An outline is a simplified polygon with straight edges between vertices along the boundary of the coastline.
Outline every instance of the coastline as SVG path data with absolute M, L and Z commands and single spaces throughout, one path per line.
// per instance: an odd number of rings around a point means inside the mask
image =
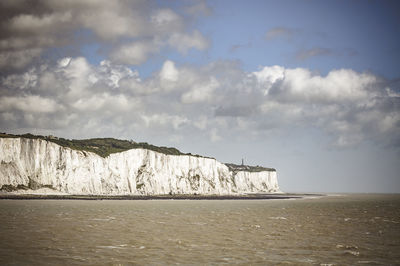
M 273 194 L 261 193 L 234 195 L 196 195 L 192 194 L 158 195 L 87 195 L 52 194 L 19 194 L 5 193 L 0 195 L 0 200 L 263 200 L 286 199 L 300 199 L 322 197 L 327 195 L 321 194 L 299 194 L 285 193 Z

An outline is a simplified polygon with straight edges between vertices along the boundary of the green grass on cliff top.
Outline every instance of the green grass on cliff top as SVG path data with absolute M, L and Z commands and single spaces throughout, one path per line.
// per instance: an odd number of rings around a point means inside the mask
M 67 139 L 50 136 L 35 135 L 31 134 L 16 135 L 4 133 L 0 133 L 0 138 L 16 138 L 41 139 L 55 143 L 61 146 L 84 152 L 92 152 L 104 158 L 111 154 L 139 148 L 146 149 L 161 153 L 168 155 L 189 155 L 197 157 L 210 158 L 208 157 L 198 155 L 194 155 L 190 153 L 183 153 L 176 148 L 170 147 L 157 146 L 143 142 L 138 143 L 131 140 L 122 140 L 111 138 L 98 138 L 77 140 L 75 139 Z M 237 165 L 233 164 L 226 164 L 231 171 L 247 171 L 251 172 L 268 171 L 275 171 L 275 169 L 258 166 Z
M 29 134 L 17 135 L 2 133 L 0 133 L 0 137 L 15 138 L 41 139 L 55 143 L 61 146 L 70 148 L 75 150 L 91 152 L 95 153 L 102 157 L 106 157 L 111 154 L 126 151 L 132 149 L 142 148 L 154 151 L 165 154 L 172 155 L 191 155 L 180 152 L 178 149 L 169 147 L 160 147 L 143 142 L 138 143 L 133 141 L 115 139 L 113 138 L 102 138 L 84 139 L 80 140 L 74 139 L 70 140 L 70 139 L 59 138 L 52 136 L 45 136 Z M 200 156 L 198 155 L 192 155 L 194 156 Z

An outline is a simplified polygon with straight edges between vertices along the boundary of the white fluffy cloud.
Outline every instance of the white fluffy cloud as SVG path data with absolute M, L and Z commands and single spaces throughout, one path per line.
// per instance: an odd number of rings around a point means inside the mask
M 266 67 L 260 71 L 254 73 L 260 83 L 264 86 L 266 95 L 270 94 L 276 97 L 280 96 L 286 100 L 317 101 L 326 101 L 361 100 L 370 97 L 376 96 L 373 88 L 378 82 L 377 77 L 373 75 L 363 73 L 359 74 L 351 70 L 343 69 L 330 71 L 326 77 L 317 74 L 313 74 L 310 70 L 301 68 L 291 69 L 285 69 L 282 67 L 274 66 L 272 67 Z
M 110 132 L 120 135 L 136 134 L 140 132 L 145 135 L 160 131 L 176 139 L 180 139 L 179 135 L 197 135 L 201 137 L 207 136 L 213 141 L 219 141 L 224 136 L 233 135 L 237 136 L 249 134 L 259 136 L 270 130 L 290 130 L 297 127 L 317 127 L 331 135 L 335 145 L 346 147 L 357 144 L 367 139 L 388 144 L 399 145 L 400 113 L 400 95 L 387 81 L 372 74 L 360 73 L 348 69 L 334 70 L 323 76 L 303 68 L 289 69 L 279 66 L 265 67 L 255 72 L 246 73 L 238 65 L 231 62 L 216 62 L 200 67 L 180 66 L 169 60 L 165 61 L 158 72 L 145 79 L 141 78 L 138 73 L 124 66 L 105 61 L 97 65 L 91 65 L 84 57 L 60 59 L 54 66 L 46 65 L 37 66 L 21 74 L 11 74 L 1 79 L 0 114 L 0 122 L 3 126 L 2 130 L 15 130 L 19 128 L 46 128 L 74 134 L 73 129 L 80 129 L 79 134 L 87 136 L 93 134 L 105 136 Z
M 176 82 L 178 80 L 179 76 L 179 72 L 175 66 L 174 62 L 173 62 L 169 60 L 165 61 L 160 72 L 160 76 L 161 80 L 166 81 Z
M 111 51 L 110 57 L 113 61 L 124 64 L 129 64 L 138 65 L 144 63 L 148 57 L 155 53 L 159 51 L 159 46 L 155 43 L 151 41 L 138 41 L 128 44 L 124 44 L 120 46 L 112 52 Z
M 336 145 L 341 146 L 348 146 L 357 144 L 367 138 L 383 138 L 390 136 L 391 141 L 397 142 L 398 138 L 392 132 L 399 129 L 400 118 L 399 113 L 399 104 L 400 98 L 394 94 L 394 90 L 385 86 L 385 81 L 372 74 L 360 73 L 346 69 L 334 70 L 323 76 L 313 73 L 306 69 L 286 69 L 277 66 L 265 68 L 254 73 L 264 93 L 267 100 L 260 105 L 260 110 L 264 115 L 273 115 L 278 112 L 286 121 L 306 123 L 320 127 L 336 137 Z

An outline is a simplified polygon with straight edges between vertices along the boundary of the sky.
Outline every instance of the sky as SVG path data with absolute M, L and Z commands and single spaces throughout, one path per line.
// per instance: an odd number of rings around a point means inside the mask
M 400 15 L 399 1 L 339 1 L 265 1 L 190 1 L 111 1 L 105 0 L 93 1 L 7 0 L 0 2 L 0 131 L 15 134 L 29 133 L 80 139 L 96 137 L 112 137 L 175 147 L 182 151 L 213 157 L 222 162 L 244 163 L 276 168 L 281 189 L 287 192 L 355 192 L 400 193 Z

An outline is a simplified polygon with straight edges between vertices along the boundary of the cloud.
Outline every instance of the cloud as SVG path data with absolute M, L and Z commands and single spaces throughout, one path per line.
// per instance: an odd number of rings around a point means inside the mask
M 208 15 L 206 3 L 199 2 L 182 8 L 186 15 L 180 13 L 169 8 L 161 7 L 146 1 L 108 1 L 104 0 L 96 1 L 35 1 L 34 7 L 29 1 L 6 1 L 0 3 L 1 14 L 0 19 L 0 69 L 22 69 L 28 66 L 51 48 L 75 47 L 74 50 L 82 44 L 94 41 L 106 52 L 114 62 L 135 65 L 144 63 L 149 58 L 159 53 L 162 48 L 166 46 L 185 54 L 191 49 L 205 50 L 209 45 L 209 41 L 201 32 L 191 26 L 190 22 L 200 16 L 192 14 L 195 10 L 202 10 L 202 15 Z
M 133 82 L 141 82 L 138 72 L 126 67 L 127 66 L 112 64 L 110 61 L 104 60 L 100 62 L 99 74 L 103 77 L 106 86 L 114 89 L 120 87 L 120 82 L 122 78 L 129 79 Z
M 193 48 L 200 50 L 205 50 L 209 45 L 209 41 L 197 30 L 196 30 L 191 33 L 193 34 L 181 33 L 176 33 L 172 34 L 168 41 L 169 45 L 184 54 L 190 49 Z
M 254 112 L 254 109 L 249 106 L 240 106 L 230 105 L 228 106 L 219 106 L 215 111 L 215 116 L 230 116 L 234 117 L 249 116 Z
M 41 54 L 42 50 L 43 49 L 37 48 L 32 48 L 34 49 L 29 49 L 17 51 L 13 51 L 5 52 L 0 53 L 0 69 L 5 69 L 10 68 L 17 69 L 21 69 L 23 68 L 30 63 Z
M 308 59 L 312 57 L 321 56 L 333 55 L 335 53 L 331 50 L 332 49 L 316 47 L 318 48 L 314 48 L 306 50 L 301 50 L 297 52 L 296 57 L 297 60 L 304 60 Z
M 144 79 L 136 71 L 110 61 L 103 61 L 97 65 L 90 64 L 84 57 L 63 58 L 52 65 L 44 64 L 35 66 L 24 72 L 7 75 L 0 79 L 0 124 L 3 131 L 22 129 L 40 129 L 79 137 L 92 136 L 128 136 L 164 134 L 178 141 L 183 134 L 202 138 L 206 136 L 213 142 L 230 137 L 263 136 L 272 130 L 285 132 L 300 128 L 319 128 L 331 137 L 334 145 L 341 147 L 353 146 L 367 140 L 388 145 L 399 145 L 400 113 L 400 95 L 397 84 L 370 73 L 361 73 L 348 69 L 333 70 L 324 76 L 304 68 L 287 68 L 280 66 L 266 66 L 254 72 L 245 72 L 235 61 L 218 61 L 202 66 L 178 65 L 167 59 L 155 73 Z
M 112 61 L 122 64 L 134 65 L 138 65 L 144 63 L 147 59 L 149 57 L 159 51 L 159 46 L 152 41 L 140 41 L 122 45 L 109 54 Z
M 213 77 L 210 77 L 210 79 L 202 84 L 198 84 L 194 85 L 193 86 L 190 90 L 181 95 L 181 101 L 186 104 L 197 103 L 205 102 L 208 103 L 212 102 L 212 100 L 216 98 L 214 98 L 214 92 L 220 85 L 218 81 Z
M 167 34 L 171 32 L 182 31 L 184 28 L 184 23 L 183 18 L 173 11 L 173 10 L 167 8 L 165 9 L 159 9 L 153 12 L 152 16 L 151 14 L 151 19 L 152 25 L 155 29 L 157 31 L 160 33 Z
M 262 84 L 264 91 L 264 95 L 268 94 L 270 89 L 271 89 L 273 84 L 275 84 L 277 81 L 285 79 L 284 78 L 285 67 L 278 66 L 273 66 L 269 67 L 265 67 L 261 70 L 256 72 L 251 73 L 258 79 L 259 84 Z
M 280 69 L 281 72 L 277 75 L 277 68 L 267 68 L 255 73 L 267 99 L 259 108 L 264 115 L 273 115 L 278 113 L 291 123 L 298 123 L 318 126 L 336 138 L 335 144 L 339 146 L 349 146 L 358 144 L 366 139 L 394 143 L 398 141 L 398 137 L 393 134 L 393 130 L 399 130 L 399 105 L 394 103 L 398 103 L 400 98 L 392 94 L 394 90 L 385 86 L 388 82 L 372 74 L 360 73 L 347 69 L 333 70 L 325 76 L 314 74 L 309 70 L 300 68 L 294 69 Z M 272 81 L 263 77 L 280 77 Z M 388 121 L 384 126 L 382 121 Z
M 195 1 L 193 5 L 190 5 L 188 6 L 184 9 L 185 13 L 191 16 L 208 16 L 212 14 L 212 10 L 207 4 L 205 0 L 200 0 L 202 1 Z
M 140 116 L 143 120 L 146 127 L 154 128 L 157 127 L 161 126 L 172 125 L 173 129 L 176 130 L 183 125 L 189 121 L 186 117 L 178 115 L 170 115 L 163 113 L 159 114 L 145 115 Z
M 250 42 L 243 44 L 236 44 L 231 46 L 229 50 L 232 53 L 236 52 L 237 50 L 242 49 L 250 48 L 252 47 L 252 43 Z
M 277 66 L 272 67 L 266 67 L 260 71 L 254 73 L 260 83 L 264 88 L 264 94 L 269 95 L 282 101 L 297 102 L 295 101 L 319 103 L 324 102 L 331 103 L 349 101 L 364 100 L 375 96 L 380 91 L 373 91 L 374 86 L 378 84 L 378 78 L 373 75 L 362 73 L 358 73 L 352 70 L 346 69 L 334 70 L 330 72 L 324 77 L 313 73 L 309 70 L 303 68 L 287 69 Z
M 218 130 L 216 128 L 212 128 L 209 134 L 210 135 L 210 139 L 212 142 L 216 142 L 221 140 L 223 138 L 218 134 Z
M 160 76 L 161 80 L 169 81 L 171 82 L 175 82 L 178 80 L 179 76 L 179 72 L 176 68 L 174 62 L 168 60 L 166 61 L 165 61 L 160 72 Z
M 55 101 L 51 99 L 41 97 L 37 95 L 25 95 L 23 96 L 8 96 L 0 98 L 0 111 L 12 111 L 14 110 L 21 111 L 27 114 L 32 113 L 49 113 L 54 112 L 61 107 L 57 106 Z
M 289 38 L 293 36 L 297 31 L 297 30 L 285 27 L 276 27 L 268 30 L 265 36 L 266 40 L 271 40 L 281 38 Z
M 326 56 L 354 56 L 358 54 L 354 49 L 334 49 L 319 47 L 309 49 L 305 49 L 297 51 L 296 56 L 295 56 L 297 60 L 301 61 L 309 59 L 313 57 Z

